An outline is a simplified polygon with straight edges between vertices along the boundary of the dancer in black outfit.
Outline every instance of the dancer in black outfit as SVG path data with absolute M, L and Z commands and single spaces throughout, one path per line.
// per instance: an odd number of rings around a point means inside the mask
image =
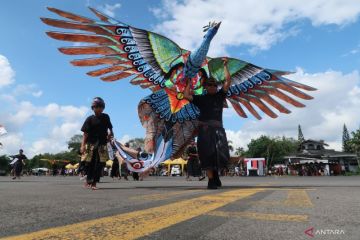
M 185 178 L 189 181 L 191 180 L 190 176 L 198 177 L 199 181 L 201 181 L 206 177 L 202 175 L 201 167 L 200 166 L 198 153 L 195 140 L 193 140 L 190 142 L 190 146 L 188 146 L 187 151 L 188 158 L 187 165 L 187 178 Z
M 23 154 L 23 150 L 21 148 L 19 151 L 19 154 L 11 156 L 10 157 L 18 160 L 14 163 L 13 167 L 14 175 L 12 179 L 15 180 L 16 178 L 20 179 L 23 168 L 23 167 L 25 164 L 24 160 L 28 160 L 27 159 L 26 155 Z
M 218 173 L 218 171 L 226 167 L 230 157 L 229 154 L 228 144 L 225 131 L 223 127 L 222 115 L 223 111 L 223 106 L 226 96 L 226 94 L 229 89 L 231 84 L 231 80 L 227 65 L 227 59 L 224 57 L 225 73 L 225 82 L 220 90 L 218 91 L 217 81 L 212 77 L 206 80 L 205 84 L 206 93 L 202 95 L 193 95 L 190 91 L 190 85 L 189 82 L 184 92 L 184 97 L 190 101 L 199 108 L 200 112 L 199 120 L 198 139 L 197 144 L 201 167 L 206 170 L 209 180 L 208 185 L 208 189 L 216 189 L 222 185 Z
M 87 174 L 87 178 L 86 187 L 90 187 L 94 190 L 99 189 L 96 187 L 96 183 L 99 182 L 102 170 L 105 166 L 105 162 L 109 159 L 108 154 L 107 147 L 107 143 L 113 136 L 113 127 L 111 123 L 109 115 L 103 113 L 105 107 L 105 103 L 103 99 L 99 97 L 93 99 L 91 107 L 94 112 L 94 114 L 88 117 L 85 121 L 81 129 L 83 133 L 83 140 L 81 145 L 82 161 L 85 161 Z

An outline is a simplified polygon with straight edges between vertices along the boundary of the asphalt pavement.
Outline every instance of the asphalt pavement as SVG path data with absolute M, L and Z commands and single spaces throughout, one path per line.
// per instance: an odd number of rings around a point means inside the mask
M 182 239 L 315 239 L 360 239 L 360 176 L 314 177 L 296 177 L 290 176 L 274 177 L 222 177 L 223 187 L 218 190 L 206 190 L 206 180 L 200 182 L 195 178 L 191 181 L 186 181 L 184 177 L 149 177 L 142 181 L 113 180 L 105 176 L 99 185 L 100 189 L 95 191 L 83 188 L 79 177 L 68 177 L 26 176 L 19 180 L 12 181 L 10 177 L 0 177 L 0 238 L 21 239 Z

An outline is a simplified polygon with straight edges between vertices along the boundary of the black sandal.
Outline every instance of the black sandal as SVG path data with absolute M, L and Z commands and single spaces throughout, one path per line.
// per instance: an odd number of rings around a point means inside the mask
M 208 185 L 207 189 L 214 190 L 216 190 L 218 188 L 216 184 L 215 183 L 214 179 L 209 179 L 208 184 Z
M 221 187 L 222 185 L 222 183 L 219 177 L 218 172 L 219 171 L 215 170 L 213 171 L 214 175 L 214 181 L 217 187 Z

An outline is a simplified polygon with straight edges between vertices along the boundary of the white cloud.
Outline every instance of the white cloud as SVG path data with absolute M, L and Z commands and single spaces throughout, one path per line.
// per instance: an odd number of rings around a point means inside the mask
M 60 125 L 54 126 L 50 134 L 47 136 L 36 141 L 31 144 L 29 151 L 31 155 L 34 155 L 42 153 L 56 153 L 68 150 L 66 142 L 75 134 L 80 134 L 81 122 L 77 121 L 78 122 L 66 122 Z
M 35 113 L 36 115 L 46 117 L 50 119 L 61 118 L 65 120 L 66 121 L 70 122 L 77 119 L 84 117 L 88 110 L 88 108 L 83 106 L 81 107 L 76 107 L 71 105 L 65 106 L 61 106 L 55 103 L 51 103 L 45 106 L 37 108 Z
M 112 5 L 110 4 L 106 4 L 99 7 L 100 12 L 104 13 L 105 14 L 110 17 L 115 17 L 115 12 L 117 8 L 118 10 L 121 6 L 121 4 L 119 3 L 117 3 Z
M 29 149 L 30 156 L 37 154 L 46 152 L 55 153 L 66 150 L 67 148 L 67 141 L 75 134 L 80 133 L 81 124 L 85 117 L 88 111 L 88 107 L 63 106 L 53 103 L 48 104 L 44 106 L 36 106 L 26 100 L 17 104 L 18 108 L 14 107 L 14 112 L 9 114 L 7 118 L 2 119 L 4 123 L 16 132 L 21 132 L 21 129 L 30 123 L 35 128 L 45 123 L 46 129 L 49 129 L 49 133 L 44 132 L 39 138 L 34 141 L 34 143 L 30 143 L 26 145 Z M 5 146 L 12 143 L 7 141 L 7 138 L 2 141 Z M 41 122 L 33 120 L 39 120 L 42 119 Z
M 226 130 L 227 139 L 231 141 L 232 141 L 232 145 L 234 149 L 235 152 L 236 150 L 236 148 L 240 147 L 247 148 L 246 146 L 248 145 L 251 139 L 255 139 L 261 136 L 262 135 L 267 135 L 266 132 L 258 131 L 248 131 L 245 129 L 243 130 L 234 131 L 232 130 Z
M 28 154 L 30 157 L 37 154 L 46 152 L 55 153 L 67 150 L 67 141 L 75 134 L 81 133 L 80 132 L 81 125 L 85 118 L 88 111 L 88 107 L 63 106 L 53 103 L 48 104 L 44 106 L 37 106 L 28 101 L 24 101 L 16 104 L 18 107 L 14 107 L 12 111 L 6 115 L 1 115 L 2 119 L 2 122 L 12 134 L 0 139 L 5 147 L 1 150 L 2 154 L 12 154 L 15 147 L 19 149 L 19 145 L 27 149 Z M 40 133 L 38 137 L 32 142 L 27 142 L 23 141 L 24 137 L 23 130 L 25 126 L 32 126 L 32 129 L 43 128 L 44 132 Z M 6 147 L 10 145 L 14 147 Z
M 9 61 L 8 60 L 5 56 L 1 55 L 0 56 L 0 88 L 11 84 L 15 81 L 14 76 L 15 78 L 15 72 L 10 65 Z
M 91 46 L 93 44 L 88 43 L 78 42 L 75 42 L 71 44 L 73 45 L 71 46 L 78 47 Z
M 284 136 L 297 138 L 297 125 L 301 125 L 305 138 L 318 139 L 322 139 L 329 143 L 330 147 L 341 151 L 341 141 L 343 124 L 345 123 L 350 131 L 358 129 L 360 122 L 360 74 L 357 70 L 347 74 L 331 70 L 321 73 L 309 74 L 298 68 L 298 72 L 288 78 L 314 87 L 319 90 L 315 92 L 310 92 L 310 95 L 314 96 L 314 100 L 304 102 L 307 106 L 304 108 L 295 108 L 287 104 L 283 104 L 293 112 L 288 115 L 280 113 L 278 119 L 273 119 L 266 116 L 261 121 L 253 120 L 246 120 L 240 131 L 235 129 L 227 130 L 228 138 L 233 141 L 235 147 L 246 147 L 252 138 L 256 138 L 263 134 L 271 136 Z
M 74 134 L 75 133 L 80 133 L 81 123 L 82 122 L 66 122 L 62 124 L 62 125 L 54 127 L 51 133 L 51 136 L 62 139 L 67 139 L 69 140 Z
M 39 90 L 35 92 L 32 92 L 32 96 L 36 97 L 37 98 L 41 96 L 42 96 L 43 92 L 40 90 Z
M 4 146 L 0 153 L 13 154 L 16 149 L 20 147 L 26 149 L 30 157 L 40 153 L 55 153 L 67 150 L 67 141 L 75 134 L 81 133 L 80 132 L 81 125 L 85 118 L 88 111 L 88 107 L 63 106 L 53 103 L 48 104 L 44 106 L 37 106 L 27 101 L 17 103 L 17 107 L 10 113 L 2 114 L 2 124 L 6 126 L 10 134 L 0 138 Z M 40 133 L 35 134 L 40 135 L 31 142 L 29 142 L 29 137 L 24 137 L 24 128 L 31 125 L 33 130 L 27 129 L 26 133 L 31 135 L 34 130 L 36 132 L 40 127 L 44 131 Z
M 127 134 L 123 135 L 120 139 L 116 139 L 121 143 L 124 144 L 130 140 L 131 139 L 133 138 L 129 135 Z
M 0 80 L 9 79 L 0 83 L 0 99 L 1 103 L 0 110 L 0 124 L 4 125 L 8 131 L 7 135 L 1 136 L 0 141 L 4 146 L 0 149 L 0 154 L 13 154 L 17 152 L 19 148 L 24 148 L 28 156 L 31 157 L 36 154 L 47 152 L 56 153 L 67 149 L 67 141 L 75 134 L 80 132 L 81 124 L 88 112 L 88 108 L 83 106 L 78 107 L 70 105 L 60 105 L 56 103 L 50 103 L 43 105 L 35 105 L 29 100 L 19 100 L 19 97 L 26 98 L 40 97 L 42 93 L 35 84 L 19 84 L 14 86 L 11 91 L 1 87 L 15 82 L 14 75 L 16 74 L 5 57 L 0 55 Z M 36 135 L 36 137 L 29 137 L 29 135 Z
M 347 53 L 342 55 L 342 57 L 345 57 L 358 54 L 359 52 L 360 54 L 360 42 L 358 45 Z
M 34 84 L 19 84 L 15 86 L 12 92 L 12 95 L 16 96 L 27 95 L 29 94 L 35 97 L 39 97 L 42 96 L 43 92 L 37 88 L 38 87 Z
M 224 0 L 220 1 L 216 0 L 200 1 L 196 0 L 176 1 L 164 0 L 162 6 L 163 7 L 150 9 L 153 14 L 163 21 L 155 27 L 155 31 L 162 33 L 176 41 L 182 47 L 190 50 L 197 46 L 201 41 L 203 36 L 202 30 L 202 26 L 206 25 L 208 21 L 222 21 L 222 24 L 217 35 L 213 40 L 210 50 L 210 55 L 217 55 L 225 53 L 226 47 L 233 46 L 248 45 L 252 47 L 251 51 L 258 50 L 265 50 L 290 35 L 296 34 L 299 30 L 296 26 L 291 28 L 287 27 L 289 23 L 295 23 L 299 20 L 308 19 L 315 26 L 334 24 L 340 26 L 356 21 L 360 13 L 360 2 L 356 0 L 315 0 L 311 1 L 295 0 L 290 1 L 274 0 L 262 0 L 258 1 L 248 0 L 236 1 L 238 0 Z
M 19 102 L 15 102 L 13 105 L 12 112 L 8 114 L 8 122 L 14 125 L 21 126 L 30 121 L 35 117 L 43 117 L 49 120 L 55 120 L 59 119 L 68 122 L 72 122 L 84 117 L 87 112 L 88 112 L 88 108 L 83 106 L 81 107 L 77 107 L 70 105 L 66 106 L 62 106 L 55 103 L 51 103 L 44 106 L 37 106 L 33 105 L 30 101 L 23 101 Z
M 9 124 L 18 126 L 19 127 L 23 125 L 32 119 L 36 110 L 36 108 L 31 104 L 33 103 L 26 101 L 24 101 L 16 105 L 12 114 L 11 112 L 8 120 Z
M 3 145 L 0 149 L 0 155 L 6 154 L 10 154 L 12 155 L 18 153 L 18 150 L 22 148 L 24 148 L 25 144 L 23 140 L 23 135 L 20 133 L 9 133 L 0 137 L 0 141 Z

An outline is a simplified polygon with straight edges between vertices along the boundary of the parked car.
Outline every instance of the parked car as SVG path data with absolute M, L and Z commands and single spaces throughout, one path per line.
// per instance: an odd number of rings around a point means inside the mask
M 32 168 L 32 173 L 37 176 L 42 175 L 46 175 L 46 173 L 50 170 L 47 168 L 34 168 L 33 170 Z
M 171 170 L 171 176 L 181 176 L 181 170 L 180 165 L 174 165 Z
M 167 170 L 163 170 L 160 172 L 160 176 L 168 176 L 168 171 Z
M 0 176 L 6 176 L 6 171 L 1 169 L 0 170 Z

